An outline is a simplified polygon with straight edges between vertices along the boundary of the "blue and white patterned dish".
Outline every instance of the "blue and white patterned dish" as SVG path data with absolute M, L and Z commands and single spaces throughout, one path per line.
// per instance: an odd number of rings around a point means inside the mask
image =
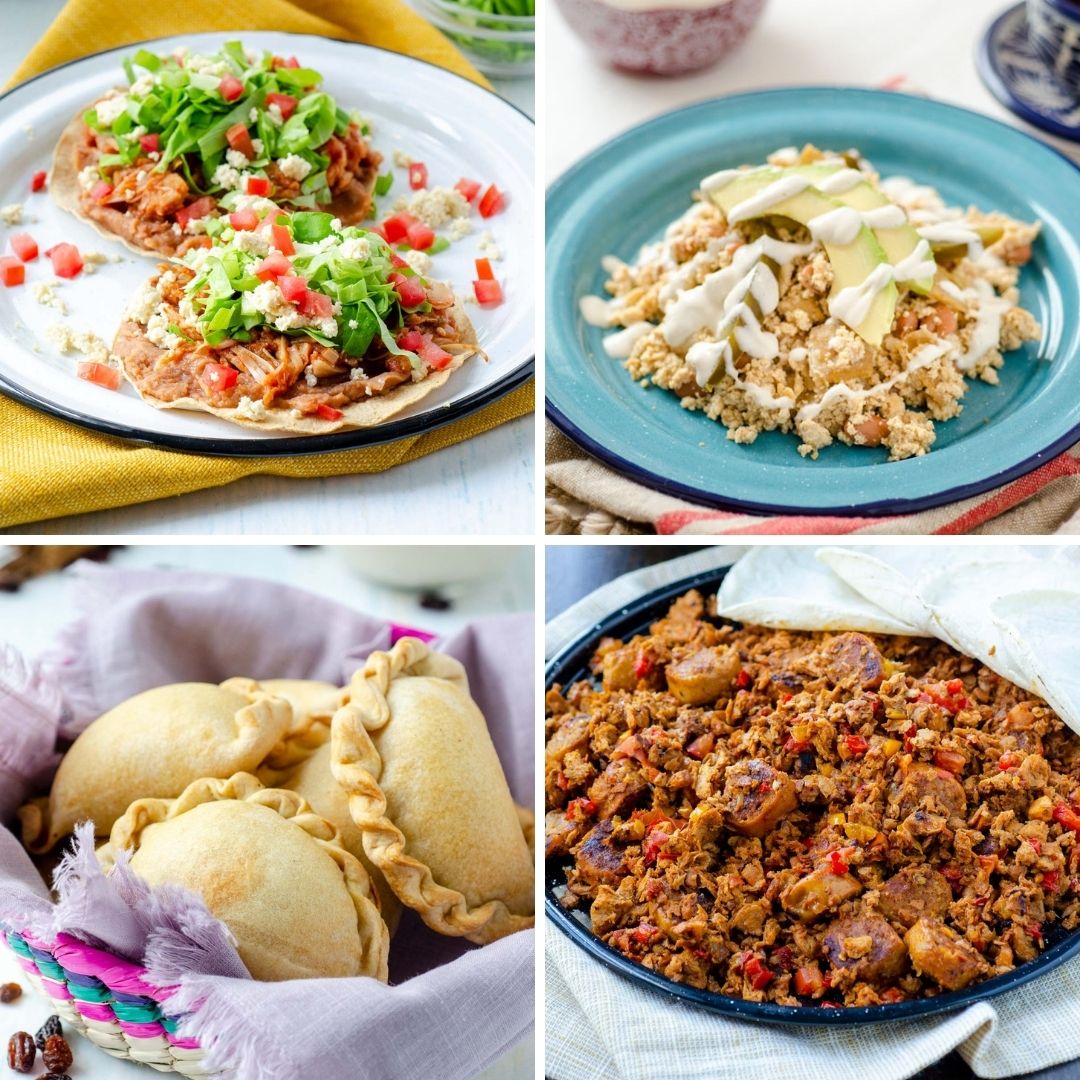
M 1076 94 L 1080 94 L 1080 5 L 1073 0 L 1027 0 L 1028 37 L 1056 77 Z
M 1018 3 L 1001 14 L 989 27 L 980 45 L 977 59 L 980 76 L 993 95 L 1011 111 L 1030 123 L 1065 138 L 1080 142 L 1080 98 L 1047 64 L 1032 38 L 1025 3 Z

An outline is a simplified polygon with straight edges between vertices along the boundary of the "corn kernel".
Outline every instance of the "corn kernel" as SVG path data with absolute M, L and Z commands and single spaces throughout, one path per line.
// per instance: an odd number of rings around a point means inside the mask
M 828 820 L 829 824 L 836 826 L 841 826 L 845 824 L 846 820 L 846 815 L 842 812 L 838 812 L 829 815 Z
M 1029 806 L 1028 811 L 1028 818 L 1034 820 L 1048 821 L 1052 819 L 1053 801 L 1047 796 L 1042 796 L 1033 801 Z
M 883 750 L 885 758 L 890 758 L 901 749 L 902 744 L 899 740 L 893 739 L 886 739 L 883 743 Z

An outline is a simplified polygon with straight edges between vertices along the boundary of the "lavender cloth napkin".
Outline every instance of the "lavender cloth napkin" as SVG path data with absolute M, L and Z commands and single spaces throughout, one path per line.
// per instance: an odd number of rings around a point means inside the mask
M 56 734 L 71 738 L 105 710 L 145 688 L 176 681 L 220 681 L 230 676 L 311 678 L 344 683 L 372 650 L 388 647 L 400 628 L 299 590 L 279 585 L 203 574 L 127 571 L 79 563 L 72 576 L 78 616 L 39 664 L 29 664 L 12 650 L 0 653 L 0 822 L 8 826 L 17 805 L 52 775 Z M 302 1075 L 334 1080 L 422 1076 L 467 1080 L 526 1036 L 533 1023 L 533 931 L 522 932 L 483 948 L 433 933 L 410 911 L 393 939 L 389 987 L 370 979 L 306 980 L 270 984 L 206 973 L 224 968 L 211 962 L 182 976 L 177 1007 L 197 1006 L 189 1031 L 220 1061 L 229 1061 L 238 1080 L 289 1080 Z M 531 615 L 480 619 L 438 647 L 463 662 L 517 802 L 533 804 L 533 627 Z M 48 914 L 44 890 L 29 858 L 11 834 L 0 827 L 0 913 L 22 910 L 35 921 Z

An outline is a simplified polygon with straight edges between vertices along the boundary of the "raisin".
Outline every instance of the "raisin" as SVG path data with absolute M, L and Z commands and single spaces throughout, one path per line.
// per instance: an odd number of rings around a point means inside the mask
M 35 1036 L 35 1043 L 39 1050 L 44 1050 L 46 1040 L 53 1035 L 62 1035 L 62 1026 L 58 1015 L 51 1015 L 38 1031 Z
M 72 1065 L 73 1061 L 72 1051 L 62 1035 L 50 1035 L 46 1040 L 42 1055 L 43 1064 L 50 1072 L 62 1072 Z
M 18 1072 L 29 1073 L 33 1066 L 37 1051 L 32 1036 L 25 1032 L 16 1032 L 10 1039 L 8 1044 L 7 1059 L 9 1067 Z
M 0 985 L 0 1003 L 7 1004 L 13 1002 L 21 996 L 22 992 L 21 986 L 17 983 L 12 982 Z

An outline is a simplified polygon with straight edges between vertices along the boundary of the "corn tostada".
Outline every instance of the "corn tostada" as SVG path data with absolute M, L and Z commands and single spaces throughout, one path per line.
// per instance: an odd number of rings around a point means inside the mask
M 343 223 L 329 212 L 305 211 L 285 214 L 268 198 L 233 193 L 223 201 L 230 215 L 206 221 L 202 247 L 189 251 L 178 264 L 162 264 L 132 301 L 112 347 L 127 377 L 144 399 L 156 407 L 206 411 L 242 425 L 303 434 L 377 425 L 441 386 L 476 349 L 476 334 L 449 286 L 423 278 L 393 252 L 382 236 Z
M 381 156 L 368 145 L 366 125 L 358 115 L 346 111 L 320 87 L 322 76 L 296 59 L 249 52 L 236 40 L 209 55 L 193 54 L 181 48 L 166 56 L 141 49 L 123 63 L 129 86 L 108 93 L 70 121 L 56 147 L 49 188 L 61 206 L 137 251 L 175 256 L 198 243 L 208 221 L 223 212 L 234 194 L 258 195 L 290 209 L 326 209 L 346 225 L 369 217 Z

